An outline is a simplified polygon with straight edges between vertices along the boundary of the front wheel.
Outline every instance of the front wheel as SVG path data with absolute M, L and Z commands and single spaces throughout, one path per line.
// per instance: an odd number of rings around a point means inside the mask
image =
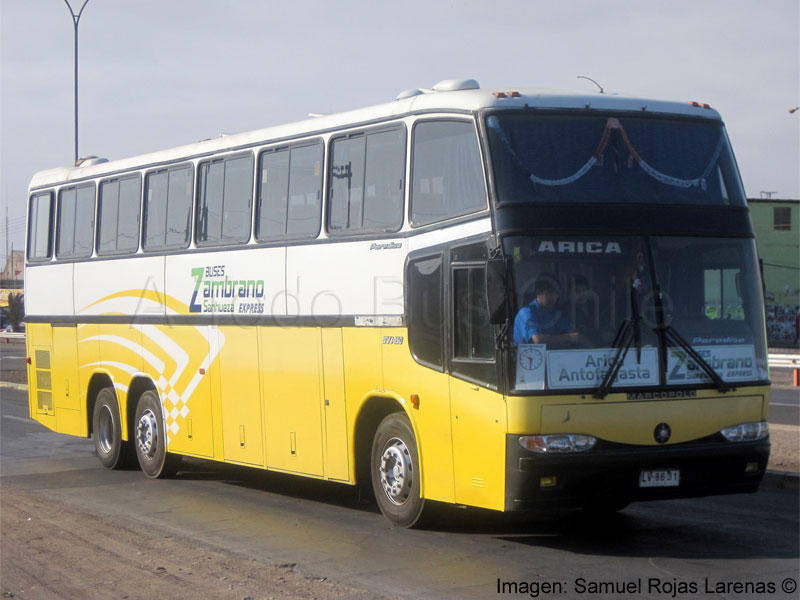
M 393 413 L 384 418 L 377 429 L 373 442 L 370 467 L 373 490 L 378 505 L 384 516 L 398 526 L 409 527 L 419 525 L 425 501 L 420 495 L 420 478 L 419 461 L 415 437 L 409 420 L 404 413 Z
M 166 439 L 161 406 L 155 391 L 150 390 L 143 393 L 137 405 L 135 417 L 134 441 L 138 461 L 143 472 L 150 478 L 162 478 L 172 476 L 177 469 L 179 458 L 166 452 Z

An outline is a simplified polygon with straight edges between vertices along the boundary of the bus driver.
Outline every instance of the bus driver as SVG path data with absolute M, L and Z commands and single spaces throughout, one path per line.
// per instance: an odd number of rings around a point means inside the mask
M 515 319 L 513 340 L 515 345 L 532 343 L 539 344 L 546 344 L 552 347 L 589 346 L 588 342 L 582 334 L 577 332 L 561 310 L 557 309 L 560 293 L 560 288 L 554 275 L 542 274 L 537 277 L 534 286 L 535 299 L 529 304 L 520 309 Z

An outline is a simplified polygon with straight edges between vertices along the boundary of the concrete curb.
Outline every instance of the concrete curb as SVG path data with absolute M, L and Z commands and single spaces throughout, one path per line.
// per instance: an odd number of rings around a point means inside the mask
M 28 389 L 28 384 L 19 384 L 2 381 L 0 381 L 0 388 L 9 388 L 18 390 L 27 391 Z
M 800 473 L 781 471 L 767 470 L 762 480 L 761 486 L 772 489 L 792 490 L 797 491 L 800 487 Z

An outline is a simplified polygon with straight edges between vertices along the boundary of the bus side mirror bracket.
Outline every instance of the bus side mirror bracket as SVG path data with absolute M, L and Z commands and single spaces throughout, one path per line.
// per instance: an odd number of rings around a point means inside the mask
M 501 325 L 506 323 L 509 317 L 509 308 L 507 296 L 508 266 L 508 261 L 504 258 L 500 257 L 487 260 L 486 267 L 486 284 L 489 322 L 494 325 Z

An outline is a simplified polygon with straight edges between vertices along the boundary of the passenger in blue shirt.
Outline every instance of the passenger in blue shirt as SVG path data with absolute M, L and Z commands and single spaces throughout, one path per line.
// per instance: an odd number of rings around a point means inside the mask
M 579 346 L 588 347 L 588 342 L 584 336 L 577 332 L 571 323 L 557 307 L 560 294 L 558 283 L 553 275 L 540 275 L 536 280 L 534 286 L 535 299 L 529 304 L 520 309 L 515 319 L 513 340 L 515 345 L 535 343 L 536 344 L 545 344 L 552 347 Z

